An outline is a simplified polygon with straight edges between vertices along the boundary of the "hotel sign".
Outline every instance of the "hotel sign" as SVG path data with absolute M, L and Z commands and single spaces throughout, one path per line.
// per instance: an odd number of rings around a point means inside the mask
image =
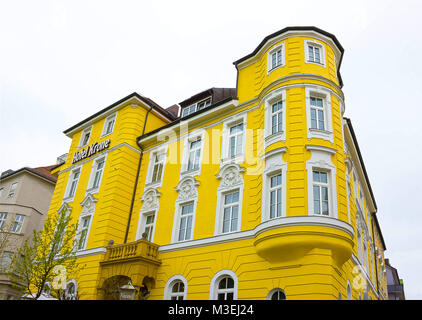
M 91 145 L 85 149 L 80 150 L 80 151 L 75 153 L 73 158 L 72 163 L 73 164 L 91 156 L 95 154 L 100 151 L 107 149 L 110 145 L 110 139 L 108 139 L 100 143 L 95 142 Z

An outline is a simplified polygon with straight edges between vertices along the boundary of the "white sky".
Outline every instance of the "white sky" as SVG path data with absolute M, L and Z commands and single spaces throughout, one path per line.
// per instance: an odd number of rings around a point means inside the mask
M 346 100 L 346 116 L 351 118 L 378 205 L 378 217 L 387 247 L 386 255 L 404 281 L 406 298 L 422 300 L 421 269 L 422 261 L 422 211 L 418 198 L 421 194 L 421 168 L 422 66 L 422 1 L 378 1 L 358 0 L 352 1 L 220 1 L 69 1 L 0 1 L 0 171 L 53 164 L 58 156 L 68 151 L 70 140 L 62 132 L 79 121 L 135 91 L 151 98 L 162 106 L 167 107 L 210 87 L 236 87 L 236 70 L 232 63 L 254 50 L 264 37 L 287 26 L 315 26 L 334 34 L 345 49 L 341 70 Z

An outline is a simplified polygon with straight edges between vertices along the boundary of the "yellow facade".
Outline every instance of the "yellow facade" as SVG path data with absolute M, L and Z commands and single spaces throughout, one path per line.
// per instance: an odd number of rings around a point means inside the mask
M 335 37 L 322 30 L 312 28 L 286 28 L 269 36 L 249 55 L 235 62 L 238 74 L 236 96 L 217 103 L 186 117 L 174 117 L 138 95 L 132 95 L 64 132 L 72 139 L 67 161 L 56 169 L 59 177 L 49 212 L 57 211 L 65 202 L 69 207 L 72 215 L 81 225 L 83 217 L 90 217 L 86 246 L 78 251 L 79 260 L 86 266 L 76 277 L 80 299 L 106 299 L 104 285 L 114 277 L 126 277 L 138 289 L 145 284 L 150 291 L 149 299 L 167 299 L 172 297 L 171 290 L 177 282 L 185 284 L 180 296 L 186 299 L 217 299 L 220 292 L 217 286 L 224 277 L 232 277 L 234 284 L 229 290 L 235 299 L 269 299 L 276 288 L 281 290 L 287 299 L 386 299 L 383 251 L 385 247 L 376 218 L 376 206 L 350 120 L 344 117 L 345 106 L 339 70 L 344 50 Z M 110 139 L 110 147 L 73 164 L 74 153 L 87 147 L 78 148 L 83 134 L 92 126 L 89 144 Z M 92 188 L 98 163 L 103 157 L 105 161 L 99 188 Z M 105 122 L 114 112 L 116 116 L 112 133 L 104 137 Z M 80 172 L 74 197 L 68 196 L 76 170 Z M 192 150 L 194 141 L 199 141 L 197 159 Z M 161 168 L 156 160 L 160 154 L 166 158 Z M 271 178 L 279 178 L 281 182 L 273 187 Z M 281 106 L 281 115 L 275 112 L 275 105 Z M 189 157 L 192 152 L 192 159 L 193 169 L 189 167 Z M 154 224 L 147 220 L 154 215 Z M 149 239 L 142 238 L 145 231 Z

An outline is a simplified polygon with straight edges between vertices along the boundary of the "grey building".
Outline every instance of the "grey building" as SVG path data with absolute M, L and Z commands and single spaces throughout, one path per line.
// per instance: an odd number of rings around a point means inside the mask
M 55 165 L 50 166 L 33 168 L 25 167 L 15 171 L 9 170 L 2 173 L 0 179 L 0 299 L 16 299 L 20 298 L 20 293 L 13 285 L 12 281 L 8 275 L 8 271 L 12 257 L 17 248 L 22 245 L 26 238 L 32 236 L 33 230 L 41 230 L 44 224 L 57 179 L 50 171 Z
M 386 265 L 387 288 L 388 292 L 388 299 L 391 300 L 405 300 L 404 288 L 403 284 L 403 280 L 399 278 L 398 274 L 397 269 L 390 265 L 389 260 L 390 259 L 385 259 Z

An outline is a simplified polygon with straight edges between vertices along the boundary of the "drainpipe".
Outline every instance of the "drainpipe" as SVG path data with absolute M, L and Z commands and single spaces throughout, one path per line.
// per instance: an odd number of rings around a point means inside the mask
M 378 295 L 381 296 L 379 287 L 378 270 L 378 265 L 377 261 L 378 257 L 378 253 L 376 251 L 375 254 L 374 260 L 375 264 L 375 272 L 376 276 L 377 286 Z M 372 217 L 371 222 L 372 233 L 374 237 L 374 244 L 372 245 L 375 245 L 375 241 L 374 224 L 374 217 Z
M 132 214 L 137 187 L 138 182 L 139 178 L 139 174 L 141 166 L 141 164 L 143 156 L 143 150 L 137 141 L 138 146 L 141 150 L 140 158 L 138 164 L 137 171 L 134 188 L 131 203 L 129 214 L 124 241 L 124 245 L 125 243 L 126 245 L 128 236 Z M 149 107 L 151 108 L 147 111 L 144 123 L 142 134 L 142 136 L 145 132 L 146 125 L 149 113 L 152 109 L 152 107 Z

